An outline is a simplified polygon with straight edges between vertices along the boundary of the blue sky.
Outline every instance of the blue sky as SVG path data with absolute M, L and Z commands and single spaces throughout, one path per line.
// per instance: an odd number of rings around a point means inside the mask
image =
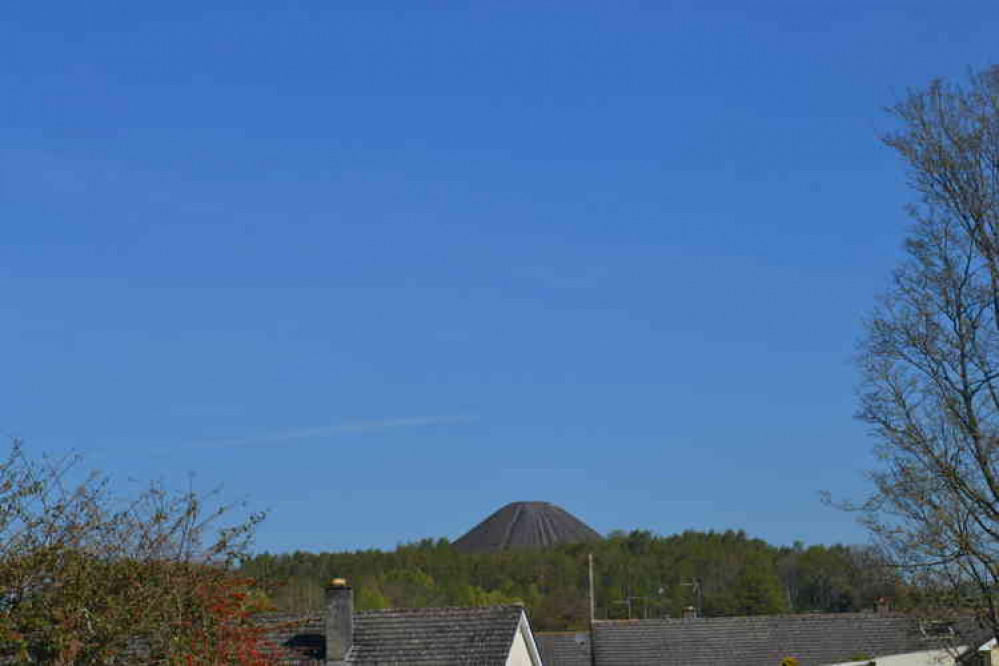
M 149 479 L 210 489 L 270 511 L 257 545 L 270 551 L 386 547 L 426 536 L 455 538 L 506 501 L 543 499 L 562 505 L 598 529 L 741 529 L 778 543 L 864 540 L 852 517 L 822 506 L 818 491 L 856 497 L 873 462 L 864 428 L 853 420 L 855 375 L 850 360 L 861 322 L 900 255 L 908 195 L 898 161 L 876 138 L 890 126 L 881 109 L 908 88 L 995 62 L 999 4 L 979 0 L 955 8 L 939 2 L 532 2 L 429 3 L 329 2 L 18 3 L 0 15 L 0 360 L 0 427 L 41 452 L 81 451 L 125 492 Z

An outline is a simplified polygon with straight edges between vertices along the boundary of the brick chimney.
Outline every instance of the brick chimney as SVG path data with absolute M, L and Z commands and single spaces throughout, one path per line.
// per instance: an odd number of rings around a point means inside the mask
M 335 666 L 345 664 L 350 652 L 353 641 L 353 592 L 344 579 L 338 578 L 332 580 L 325 588 L 325 603 L 326 607 L 325 624 L 326 662 L 327 666 Z

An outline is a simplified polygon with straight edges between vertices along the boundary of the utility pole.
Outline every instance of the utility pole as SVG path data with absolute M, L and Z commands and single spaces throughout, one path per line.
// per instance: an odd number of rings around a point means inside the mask
M 680 586 L 691 586 L 694 599 L 695 616 L 700 618 L 702 611 L 702 592 L 699 578 L 691 577 L 689 582 L 681 581 Z
M 594 581 L 594 573 L 593 556 L 591 552 L 588 556 L 588 563 L 589 567 L 588 571 L 589 579 L 589 621 L 591 632 L 595 619 L 595 604 Z
M 594 577 L 593 554 L 589 552 L 588 557 L 589 597 L 590 612 L 589 629 L 589 638 L 590 666 L 596 666 L 595 629 L 595 602 Z

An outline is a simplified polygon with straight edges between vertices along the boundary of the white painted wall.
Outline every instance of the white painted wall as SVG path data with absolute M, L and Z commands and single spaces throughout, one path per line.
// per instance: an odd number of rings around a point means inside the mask
M 526 615 L 522 614 L 518 627 L 515 633 L 513 642 L 506 662 L 506 666 L 542 666 L 540 657 L 535 644 L 532 633 L 526 618 Z
M 953 652 L 945 649 L 940 650 L 932 650 L 881 657 L 871 660 L 837 663 L 828 666 L 865 666 L 873 661 L 876 666 L 953 666 L 954 662 Z M 963 648 L 957 648 L 958 651 L 963 651 Z
M 532 662 L 528 648 L 522 634 L 518 631 L 515 636 L 508 658 L 506 662 L 506 666 L 537 666 Z

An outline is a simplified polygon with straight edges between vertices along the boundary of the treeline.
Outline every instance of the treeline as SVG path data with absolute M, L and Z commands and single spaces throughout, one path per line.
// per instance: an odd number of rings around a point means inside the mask
M 680 616 L 686 608 L 693 607 L 705 616 L 870 610 L 880 597 L 896 597 L 902 592 L 898 583 L 870 550 L 842 545 L 777 547 L 739 531 L 713 532 L 688 531 L 674 536 L 658 536 L 647 531 L 615 532 L 600 542 L 566 545 L 546 551 L 511 551 L 494 554 L 469 555 L 456 552 L 447 540 L 426 540 L 400 546 L 392 552 L 374 550 L 337 553 L 260 554 L 243 562 L 243 572 L 271 586 L 271 598 L 277 608 L 290 611 L 316 610 L 322 606 L 322 584 L 334 577 L 346 577 L 354 588 L 358 610 L 443 605 L 482 605 L 515 601 L 526 603 L 537 630 L 583 629 L 588 615 L 588 553 L 594 556 L 597 618 Z

